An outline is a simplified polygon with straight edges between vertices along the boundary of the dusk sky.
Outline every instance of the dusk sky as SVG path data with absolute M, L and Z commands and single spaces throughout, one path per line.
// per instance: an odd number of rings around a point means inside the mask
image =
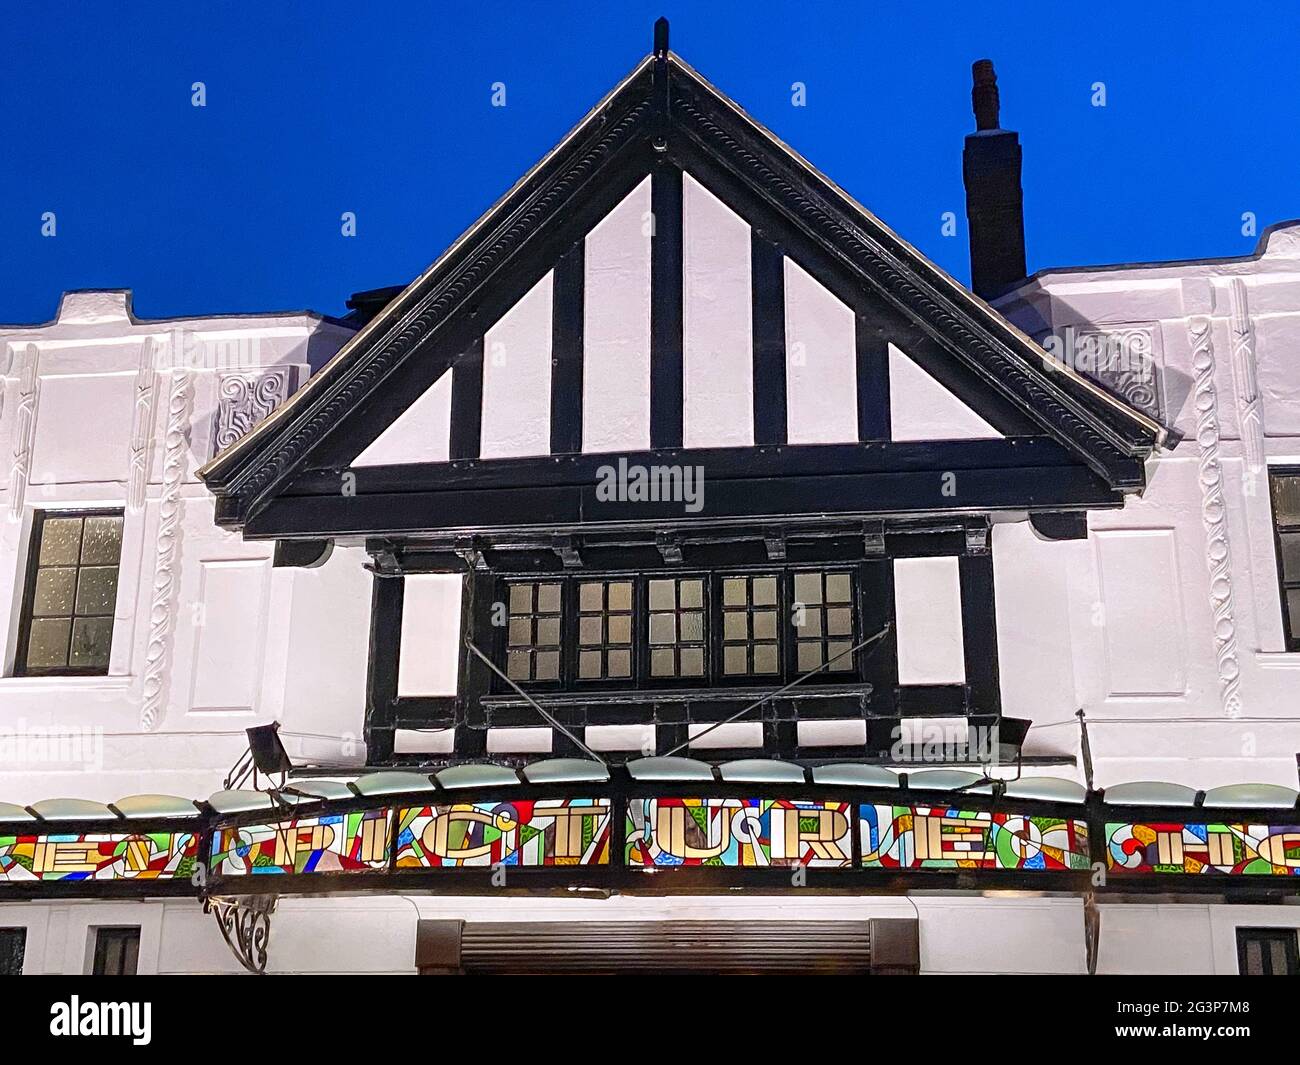
M 1259 238 L 1243 231 L 1243 213 L 1252 212 L 1258 229 L 1300 215 L 1300 65 L 1294 61 L 1300 11 L 1273 4 L 1037 4 L 672 2 L 438 4 L 317 2 L 309 3 L 99 3 L 10 5 L 6 11 L 6 62 L 1 66 L 0 323 L 51 320 L 63 290 L 96 287 L 132 288 L 137 316 L 158 317 L 308 308 L 339 315 L 352 291 L 406 282 L 422 270 L 649 50 L 654 17 L 669 16 L 675 52 L 957 278 L 969 280 L 960 149 L 971 129 L 970 63 L 991 57 L 999 74 L 1003 125 L 1022 135 L 1028 268 L 1248 254 Z M 342 235 L 344 211 L 356 214 L 356 236 Z M 956 236 L 943 236 L 943 214 L 959 218 Z M 796 81 L 806 86 L 806 107 L 791 102 Z M 193 106 L 194 83 L 202 82 L 206 106 Z M 506 107 L 492 106 L 497 83 L 504 86 Z M 56 235 L 41 234 L 50 211 Z

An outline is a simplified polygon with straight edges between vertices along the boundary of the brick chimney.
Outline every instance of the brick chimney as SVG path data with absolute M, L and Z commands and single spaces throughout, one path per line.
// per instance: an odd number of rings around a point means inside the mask
M 971 288 L 980 297 L 990 300 L 1026 276 L 1020 146 L 1017 133 L 999 128 L 999 96 L 993 63 L 983 58 L 972 65 L 972 100 L 977 129 L 965 138 L 963 168 L 970 238 Z

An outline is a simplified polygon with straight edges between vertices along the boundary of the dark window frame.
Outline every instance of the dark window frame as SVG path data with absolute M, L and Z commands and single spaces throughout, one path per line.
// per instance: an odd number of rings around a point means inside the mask
M 1300 579 L 1287 581 L 1285 574 L 1282 538 L 1284 533 L 1300 534 L 1300 524 L 1283 523 L 1279 518 L 1274 490 L 1274 481 L 1286 477 L 1300 478 L 1300 466 L 1290 465 L 1269 465 L 1268 474 L 1270 513 L 1273 530 L 1281 613 L 1285 647 L 1288 652 L 1300 652 L 1300 618 L 1292 618 L 1288 603 L 1288 592 L 1300 590 Z
M 596 570 L 571 573 L 499 575 L 494 598 L 507 604 L 507 622 L 512 587 L 521 584 L 560 583 L 561 639 L 560 676 L 558 680 L 514 680 L 527 691 L 544 694 L 601 693 L 615 694 L 641 690 L 704 691 L 722 688 L 760 688 L 787 684 L 803 673 L 797 667 L 797 634 L 792 613 L 795 574 L 813 572 L 822 574 L 845 573 L 850 579 L 851 646 L 864 638 L 861 630 L 864 614 L 859 598 L 865 593 L 856 562 L 796 563 L 783 562 L 680 570 Z M 704 593 L 704 643 L 705 673 L 700 676 L 656 676 L 651 674 L 651 653 L 655 646 L 649 643 L 650 614 L 650 586 L 650 580 L 702 580 Z M 728 674 L 724 668 L 723 597 L 727 578 L 775 576 L 777 583 L 777 672 L 766 674 Z M 593 582 L 616 583 L 626 581 L 632 583 L 632 673 L 626 678 L 583 678 L 579 676 L 580 584 Z M 848 687 L 864 683 L 864 669 L 860 654 L 853 654 L 849 670 L 822 670 L 814 683 Z M 498 630 L 494 648 L 494 662 L 508 675 L 509 624 Z M 496 676 L 490 688 L 498 695 L 514 690 L 508 682 Z
M 0 949 L 0 959 L 7 959 L 11 956 L 16 957 L 16 967 L 11 968 L 7 965 L 0 969 L 0 976 L 11 975 L 22 975 L 25 961 L 26 942 L 28 930 L 26 926 L 5 926 L 0 928 L 0 943 L 5 943 L 4 949 Z M 15 951 L 11 945 L 15 941 L 17 946 Z
M 68 676 L 108 676 L 111 661 L 102 668 L 70 666 L 56 667 L 29 667 L 27 661 L 37 586 L 41 543 L 45 524 L 50 519 L 68 518 L 117 517 L 123 520 L 123 538 L 125 533 L 125 508 L 70 508 L 33 510 L 32 526 L 28 537 L 27 556 L 13 673 L 15 677 Z M 78 616 L 75 612 L 76 586 L 74 582 L 74 612 L 70 616 L 69 640 L 71 640 L 71 628 Z M 119 543 L 117 566 L 119 582 L 115 594 L 120 593 L 121 547 Z M 110 637 L 110 654 L 111 650 L 112 631 L 116 631 L 116 601 L 113 614 L 108 615 L 113 621 Z M 76 568 L 78 578 L 83 568 L 79 550 Z M 89 617 L 100 615 L 79 615 Z
M 1272 927 L 1236 927 L 1238 962 L 1238 974 L 1243 975 L 1300 975 L 1300 932 L 1295 928 L 1276 926 Z M 1261 961 L 1271 971 L 1261 974 L 1248 974 L 1247 948 L 1253 943 L 1266 944 L 1282 943 L 1284 949 L 1286 970 L 1282 973 L 1272 973 L 1271 951 L 1261 949 Z
M 92 967 L 92 975 L 137 975 L 141 932 L 141 926 L 100 926 L 95 928 L 95 946 Z

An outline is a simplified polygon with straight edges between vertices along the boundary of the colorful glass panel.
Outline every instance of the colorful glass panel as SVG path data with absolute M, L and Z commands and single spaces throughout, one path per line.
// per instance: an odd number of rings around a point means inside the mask
M 860 809 L 860 830 L 864 868 L 926 869 L 1039 870 L 1087 869 L 1090 865 L 1087 825 L 1082 820 L 1050 816 L 1032 816 L 1014 813 L 994 813 L 939 807 L 875 805 L 863 804 Z
M 604 865 L 609 863 L 610 800 L 577 798 L 465 803 L 403 808 L 398 811 L 396 864 L 399 869 L 507 865 L 526 867 Z
M 1300 825 L 1151 822 L 1106 822 L 1107 864 L 1112 871 L 1124 874 L 1155 874 L 1300 875 Z
M 384 870 L 388 867 L 389 853 L 388 835 L 389 809 L 376 809 L 302 818 L 278 823 L 220 828 L 213 833 L 212 869 L 216 875 L 315 873 L 352 873 Z
M 788 867 L 800 864 L 819 868 L 843 868 L 851 865 L 851 836 L 850 809 L 847 803 L 807 800 L 663 798 L 628 801 L 626 861 L 629 866 L 663 867 L 708 865 L 726 867 Z
M 40 881 L 188 879 L 192 874 L 197 856 L 198 838 L 194 833 L 160 832 L 156 833 L 102 833 L 23 835 L 0 835 L 0 883 Z

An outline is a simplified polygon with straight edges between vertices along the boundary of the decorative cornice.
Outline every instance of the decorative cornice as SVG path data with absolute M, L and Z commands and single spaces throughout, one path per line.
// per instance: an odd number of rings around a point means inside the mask
M 165 431 L 161 494 L 149 632 L 144 673 L 141 719 L 142 728 L 150 732 L 160 727 L 166 710 L 164 702 L 168 656 L 174 622 L 175 600 L 175 571 L 179 561 L 179 543 L 181 535 L 181 491 L 184 481 L 189 450 L 189 423 L 191 400 L 191 374 L 186 368 L 177 368 L 172 373 L 168 401 L 167 426 Z
M 127 501 L 128 510 L 137 511 L 143 508 L 148 478 L 149 455 L 154 431 L 153 406 L 156 383 L 153 340 L 150 336 L 143 340 L 135 385 L 135 402 L 130 446 Z
M 1199 450 L 1199 482 L 1202 499 L 1202 516 L 1206 537 L 1206 552 L 1221 703 L 1226 715 L 1235 719 L 1242 714 L 1241 683 L 1233 600 L 1231 555 L 1220 450 L 1220 431 L 1215 380 L 1215 361 L 1210 318 L 1196 315 L 1187 321 L 1195 381 L 1196 438 Z
M 39 350 L 36 345 L 28 343 L 24 348 L 19 371 L 19 397 L 16 423 L 13 436 L 14 443 L 9 488 L 9 519 L 14 522 L 22 517 L 26 491 L 29 483 L 31 459 L 34 442 L 39 391 Z

